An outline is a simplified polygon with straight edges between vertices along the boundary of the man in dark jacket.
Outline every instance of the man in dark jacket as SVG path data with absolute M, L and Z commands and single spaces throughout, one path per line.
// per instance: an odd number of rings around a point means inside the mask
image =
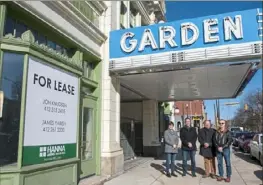
M 219 122 L 219 127 L 218 129 L 215 133 L 213 139 L 214 144 L 216 148 L 216 152 L 218 165 L 219 176 L 217 179 L 217 181 L 221 181 L 225 180 L 225 182 L 230 182 L 231 174 L 232 176 L 231 160 L 231 156 L 230 149 L 232 142 L 232 137 L 231 133 L 228 129 L 228 125 L 226 121 L 222 119 Z M 226 172 L 227 178 L 225 179 L 224 180 L 223 159 L 225 160 L 226 166 Z
M 189 154 L 190 156 L 191 162 L 191 166 L 192 176 L 195 177 L 196 177 L 196 165 L 195 158 L 196 150 L 197 132 L 195 128 L 193 127 L 191 127 L 191 122 L 190 118 L 186 118 L 185 121 L 185 125 L 180 131 L 180 138 L 182 143 L 182 147 L 183 163 L 183 176 L 186 176 L 187 168 L 187 158 Z
M 211 129 L 211 124 L 210 120 L 205 120 L 204 123 L 204 128 L 200 129 L 199 133 L 198 134 L 198 139 L 200 143 L 200 155 L 204 157 L 204 163 L 205 171 L 205 175 L 203 175 L 203 178 L 205 178 L 209 177 L 210 174 L 212 178 L 216 178 L 216 174 L 215 159 L 216 154 L 215 147 L 213 143 L 213 139 L 215 132 L 215 131 L 212 127 Z

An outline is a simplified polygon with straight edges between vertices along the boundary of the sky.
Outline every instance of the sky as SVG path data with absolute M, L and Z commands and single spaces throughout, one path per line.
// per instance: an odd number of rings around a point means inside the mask
M 166 1 L 166 12 L 167 22 L 191 18 L 213 15 L 229 12 L 237 11 L 256 8 L 262 8 L 262 2 L 258 1 L 176 1 L 178 2 Z M 220 100 L 221 107 L 220 105 L 221 118 L 225 119 L 229 119 L 234 116 L 236 111 L 244 102 L 244 98 L 250 93 L 259 89 L 262 89 L 262 69 L 260 69 L 255 75 L 246 87 L 241 95 L 235 99 L 228 99 Z M 215 100 L 205 100 L 206 110 L 208 114 L 208 119 L 214 120 L 214 108 Z M 239 102 L 240 104 L 235 106 L 229 107 L 223 105 L 227 102 Z

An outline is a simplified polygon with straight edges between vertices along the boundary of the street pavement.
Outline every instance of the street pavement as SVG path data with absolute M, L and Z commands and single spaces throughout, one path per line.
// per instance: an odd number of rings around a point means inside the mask
M 160 185 L 218 185 L 225 184 L 225 182 L 218 182 L 214 179 L 209 178 L 203 179 L 202 176 L 204 172 L 203 169 L 203 159 L 197 152 L 196 156 L 197 170 L 197 176 L 198 177 L 194 178 L 188 174 L 185 178 L 181 176 L 182 170 L 181 160 L 181 156 L 179 154 L 175 162 L 177 167 L 177 171 L 178 177 L 174 177 L 168 178 L 161 172 L 164 168 L 163 164 L 165 160 L 149 158 L 139 165 L 128 170 L 121 175 L 109 181 L 104 183 L 104 185 Z M 250 159 L 249 154 L 245 154 L 239 151 L 233 150 L 232 155 L 232 175 L 230 185 L 263 185 L 262 181 L 263 177 L 263 173 L 262 168 L 257 161 Z M 188 161 L 190 171 L 190 160 L 189 163 Z

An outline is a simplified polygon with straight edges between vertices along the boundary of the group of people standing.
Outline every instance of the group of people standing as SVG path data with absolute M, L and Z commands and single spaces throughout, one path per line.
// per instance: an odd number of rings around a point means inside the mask
M 185 126 L 180 129 L 180 136 L 178 136 L 178 132 L 174 130 L 174 123 L 172 122 L 169 123 L 169 128 L 165 131 L 164 136 L 165 147 L 166 161 L 166 175 L 169 177 L 173 176 L 178 177 L 175 173 L 175 165 L 174 163 L 180 147 L 182 152 L 182 163 L 183 171 L 182 176 L 186 176 L 187 172 L 187 159 L 190 155 L 191 165 L 191 173 L 192 177 L 196 177 L 196 164 L 195 157 L 197 149 L 197 145 L 196 144 L 198 139 L 200 146 L 200 155 L 204 157 L 204 163 L 205 173 L 202 178 L 206 178 L 210 177 L 219 181 L 230 182 L 231 174 L 230 148 L 232 141 L 231 133 L 228 129 L 228 126 L 225 120 L 219 120 L 219 127 L 217 130 L 212 128 L 210 120 L 204 120 L 204 127 L 197 132 L 196 128 L 191 126 L 191 122 L 190 118 L 185 118 Z M 223 160 L 225 160 L 226 166 L 226 178 L 224 178 Z M 216 163 L 215 158 L 217 158 L 219 176 L 216 175 Z M 178 145 L 181 139 L 181 147 Z

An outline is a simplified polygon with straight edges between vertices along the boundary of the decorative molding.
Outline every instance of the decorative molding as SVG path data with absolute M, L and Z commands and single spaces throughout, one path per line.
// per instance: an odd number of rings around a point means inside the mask
M 105 11 L 106 11 L 108 7 L 107 6 L 104 2 L 105 1 L 91 1 L 89 2 L 99 10 L 101 14 Z
M 88 98 L 92 100 L 97 101 L 98 99 L 98 97 L 91 95 L 86 95 L 86 94 L 82 92 L 82 95 L 86 98 Z
M 138 10 L 142 16 L 142 19 L 143 17 L 146 21 L 146 25 L 147 23 L 149 25 L 151 22 L 148 12 L 145 7 L 142 1 L 130 1 L 134 3 L 135 3 L 138 8 Z
M 22 168 L 15 171 L 15 172 L 20 173 L 33 173 L 39 170 L 40 171 L 49 170 L 59 166 L 66 165 L 75 165 L 80 162 L 80 159 L 76 158 L 70 158 L 72 159 L 68 159 L 62 160 L 54 161 L 44 164 L 46 165 L 41 164 L 43 165 L 31 165 L 23 167 Z M 1 168 L 1 172 L 2 174 L 2 170 Z M 12 171 L 13 173 L 13 170 Z
M 4 32 L 4 25 L 5 21 L 6 9 L 6 5 L 4 4 L 0 4 L 0 37 L 2 37 Z
M 72 16 L 70 16 L 72 22 L 73 22 L 79 26 L 78 29 L 87 36 L 91 38 L 98 43 L 101 44 L 106 41 L 107 37 L 105 34 L 88 19 L 80 12 L 76 9 L 75 11 L 75 7 L 72 4 L 67 1 L 46 1 L 48 2 L 43 2 L 45 5 L 49 7 L 50 5 L 57 8 L 56 10 L 61 12 L 56 12 L 59 13 L 61 15 L 68 13 L 72 14 Z
M 156 4 L 154 1 L 153 6 L 157 7 L 155 10 L 155 11 L 160 12 L 161 12 L 163 18 L 166 19 L 165 15 L 166 11 L 165 7 L 165 3 L 162 2 L 164 1 L 158 1 Z
M 158 14 L 158 20 L 162 19 L 163 20 L 165 21 L 166 20 L 165 15 L 164 9 L 162 7 L 160 3 L 162 2 L 158 1 L 141 1 L 142 6 L 144 7 L 148 15 L 150 15 L 152 13 L 156 14 L 157 16 Z
M 78 46 L 86 52 L 90 53 L 90 54 L 99 59 L 100 59 L 101 55 L 99 51 L 95 50 L 84 43 L 76 36 L 71 34 L 70 33 L 68 30 L 66 31 L 61 27 L 57 25 L 53 25 L 55 24 L 50 20 L 45 19 L 47 18 L 43 18 L 43 15 L 35 9 L 30 6 L 31 5 L 27 3 L 29 2 L 23 1 L 14 1 L 13 3 L 17 4 L 19 6 L 34 16 L 48 25 L 61 34 L 69 39 Z M 41 3 L 45 2 L 47 1 L 44 1 Z M 45 6 L 47 6 L 46 4 Z
M 82 77 L 81 80 L 82 83 L 85 83 L 82 85 L 86 86 L 90 86 L 94 88 L 94 89 L 98 87 L 98 82 L 91 80 L 85 77 Z
M 78 71 L 83 71 L 82 65 L 82 61 L 74 59 L 75 58 L 70 58 L 64 54 L 61 53 L 56 51 L 53 49 L 43 44 L 39 44 L 37 40 L 36 42 L 34 36 L 30 30 L 26 30 L 21 36 L 21 38 L 19 37 L 15 37 L 14 35 L 10 34 L 5 35 L 2 39 L 2 43 L 7 43 L 25 46 L 41 52 L 48 53 L 51 57 L 64 63 L 65 64 L 75 68 L 76 69 L 80 70 Z

